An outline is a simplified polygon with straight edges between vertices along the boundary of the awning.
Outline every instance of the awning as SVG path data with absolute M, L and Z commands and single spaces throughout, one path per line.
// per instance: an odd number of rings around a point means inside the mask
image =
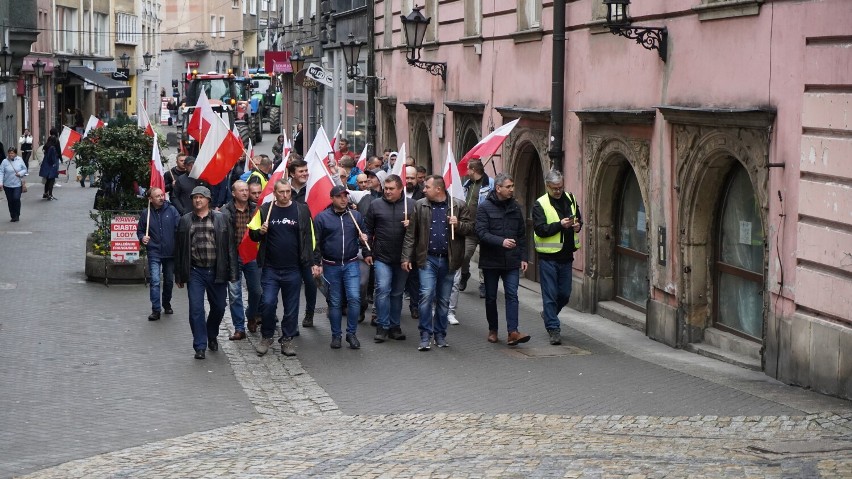
M 125 84 L 112 79 L 101 74 L 85 66 L 69 66 L 68 71 L 85 82 L 96 86 L 106 91 L 109 98 L 129 98 L 131 95 L 131 88 Z

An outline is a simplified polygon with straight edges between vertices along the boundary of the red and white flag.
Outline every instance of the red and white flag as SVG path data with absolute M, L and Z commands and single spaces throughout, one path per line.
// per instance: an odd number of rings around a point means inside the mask
M 337 153 L 335 149 L 334 150 L 336 143 L 337 139 L 340 133 L 342 125 L 342 121 L 343 120 L 339 121 L 338 125 L 334 132 L 334 136 L 330 141 L 331 151 L 335 152 L 335 156 Z
M 326 160 L 331 149 L 331 145 L 324 129 L 321 125 L 310 148 L 304 158 L 307 163 L 309 176 L 306 186 L 306 202 L 311 212 L 314 217 L 331 203 L 330 193 L 334 183 L 326 165 Z
M 465 201 L 465 197 L 459 172 L 452 150 L 451 144 L 448 144 L 448 151 L 446 160 L 443 171 L 443 177 L 447 191 L 449 195 L 462 201 Z
M 498 128 L 485 137 L 463 156 L 458 165 L 458 170 L 467 173 L 467 164 L 470 159 L 479 159 L 491 156 L 496 153 L 510 133 L 520 120 L 519 118 Z
M 249 143 L 246 152 L 246 159 L 244 167 L 244 171 L 247 172 L 252 169 L 253 159 L 254 156 L 253 145 L 250 138 Z
M 98 118 L 91 114 L 82 136 L 84 139 L 92 129 L 101 128 L 105 126 L 104 122 Z
M 202 142 L 197 158 L 190 173 L 190 177 L 200 179 L 212 185 L 217 184 L 223 180 L 243 154 L 243 146 L 234 136 L 221 118 L 217 117 L 207 132 L 206 141 Z
M 405 144 L 404 142 L 400 148 L 396 159 L 394 164 L 389 174 L 394 174 L 399 176 L 405 185 L 405 169 L 404 171 L 406 155 Z
M 160 154 L 157 135 L 155 135 L 153 139 L 153 143 L 151 165 L 151 169 L 150 188 L 159 188 L 165 191 L 164 170 Z
M 254 242 L 249 238 L 248 229 L 260 229 L 262 225 L 260 217 L 260 206 L 267 203 L 274 201 L 274 197 L 273 192 L 275 183 L 281 179 L 286 178 L 287 174 L 286 156 L 285 159 L 272 173 L 269 180 L 260 195 L 257 208 L 238 247 L 238 253 L 244 265 L 245 264 L 255 260 L 257 256 L 258 244 Z
M 218 118 L 221 122 L 221 118 L 214 112 L 204 89 L 200 89 L 202 90 L 189 121 L 187 125 L 187 133 L 201 143 L 203 143 L 211 127 Z M 239 138 L 239 133 L 236 137 Z
M 143 102 L 140 98 L 137 119 L 137 123 L 138 127 L 144 130 L 146 135 L 153 137 L 155 134 Z
M 64 126 L 59 138 L 61 154 L 64 158 L 71 160 L 74 156 L 73 145 L 80 141 L 81 135 L 67 126 Z
M 364 148 L 361 153 L 356 163 L 356 167 L 361 171 L 365 171 L 367 162 L 367 151 L 369 144 L 365 144 Z

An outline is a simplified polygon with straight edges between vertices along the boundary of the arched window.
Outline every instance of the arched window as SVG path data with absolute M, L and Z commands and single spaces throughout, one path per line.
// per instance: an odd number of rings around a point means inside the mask
M 217 60 L 216 65 L 216 70 L 215 70 L 217 73 L 220 72 L 221 66 L 221 62 Z
M 736 161 L 724 188 L 716 237 L 715 287 L 715 326 L 760 341 L 763 333 L 764 246 L 765 236 L 754 193 L 748 174 Z
M 618 204 L 617 241 L 615 248 L 616 256 L 616 299 L 621 303 L 645 312 L 647 299 L 649 295 L 647 225 L 646 210 L 637 179 L 632 169 L 628 168 L 622 183 L 620 200 Z

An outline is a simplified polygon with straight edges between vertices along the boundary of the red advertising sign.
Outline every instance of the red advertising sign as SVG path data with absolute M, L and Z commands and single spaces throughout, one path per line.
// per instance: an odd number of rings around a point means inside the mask
M 266 51 L 264 57 L 264 67 L 266 72 L 271 73 L 292 73 L 292 67 L 289 60 L 291 52 L 287 51 Z
M 110 247 L 110 256 L 115 262 L 134 261 L 139 259 L 139 242 L 136 235 L 138 218 L 134 216 L 114 216 L 110 225 L 111 238 Z

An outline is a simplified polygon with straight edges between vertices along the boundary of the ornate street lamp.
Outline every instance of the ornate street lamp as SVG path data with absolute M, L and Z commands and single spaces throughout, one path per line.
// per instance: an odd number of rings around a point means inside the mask
M 147 52 L 143 55 L 143 59 L 146 71 L 149 71 L 153 55 L 149 53 L 151 52 Z
M 32 65 L 34 70 L 34 74 L 36 78 L 37 82 L 33 87 L 37 87 L 42 85 L 42 81 L 44 77 L 44 72 L 46 65 L 45 61 L 43 63 L 39 57 Z
M 305 61 L 301 56 L 298 51 L 293 51 L 290 57 L 290 63 L 294 74 L 298 73 L 303 68 Z
M 628 9 L 630 4 L 630 0 L 603 0 L 603 4 L 607 6 L 607 15 L 606 26 L 610 28 L 611 33 L 622 36 L 629 39 L 633 39 L 645 48 L 649 50 L 657 50 L 660 57 L 664 62 L 667 60 L 667 27 L 632 27 Z
M 119 60 L 121 64 L 123 69 L 128 70 L 130 57 L 129 56 L 125 51 L 119 58 Z
M 63 77 L 67 76 L 70 62 L 70 59 L 64 56 L 60 56 L 57 60 L 59 64 L 59 70 Z
M 355 79 L 359 76 L 360 72 L 358 64 L 360 56 L 361 47 L 365 44 L 364 42 L 356 41 L 353 34 L 349 33 L 348 37 L 349 41 L 348 43 L 340 42 L 340 46 L 343 52 L 344 59 L 347 66 L 347 77 L 350 79 Z
M 407 16 L 401 16 L 406 44 L 408 50 L 406 58 L 409 65 L 426 70 L 433 75 L 440 76 L 445 83 L 446 79 L 447 62 L 429 62 L 420 60 L 420 54 L 427 27 L 431 21 L 431 17 L 425 17 L 420 11 L 423 7 L 415 6 L 411 13 Z
M 12 68 L 13 54 L 9 50 L 5 44 L 0 51 L 0 81 L 4 82 L 8 81 L 12 79 Z

